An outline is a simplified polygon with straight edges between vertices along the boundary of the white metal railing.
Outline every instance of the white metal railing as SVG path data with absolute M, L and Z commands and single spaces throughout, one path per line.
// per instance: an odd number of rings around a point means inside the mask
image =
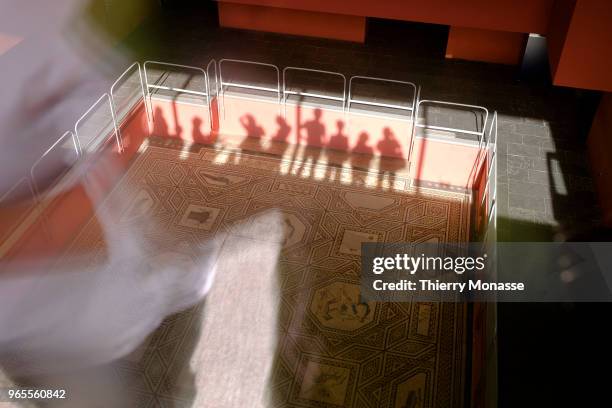
M 82 155 L 90 149 L 95 143 L 105 144 L 110 137 L 105 135 L 105 139 L 100 141 L 98 137 L 94 137 L 83 146 L 79 132 L 79 128 L 82 123 L 89 118 L 96 109 L 103 106 L 103 103 L 107 103 L 110 110 L 112 124 L 115 138 L 119 152 L 123 151 L 123 145 L 119 133 L 111 98 L 108 93 L 104 93 L 76 122 L 74 128 L 74 132 L 80 155 Z
M 497 223 L 497 112 L 494 112 L 489 130 L 489 134 L 484 149 L 487 155 L 486 180 L 483 190 L 483 195 L 479 203 L 479 209 L 485 209 L 486 221 L 484 225 L 484 229 L 483 242 L 486 243 L 490 233 L 495 234 Z
M 117 121 L 118 107 L 115 101 L 115 91 L 131 72 L 138 72 L 143 101 L 147 114 L 147 119 L 153 120 L 153 113 L 150 106 L 151 90 L 159 89 L 205 97 L 212 129 L 212 117 L 210 101 L 213 88 L 210 84 L 211 77 L 215 81 L 214 96 L 224 95 L 226 87 L 230 86 L 239 88 L 268 91 L 276 94 L 279 107 L 286 104 L 288 95 L 308 96 L 342 102 L 342 110 L 350 112 L 351 103 L 382 107 L 410 112 L 410 117 L 413 121 L 410 148 L 408 159 L 410 163 L 417 128 L 437 130 L 478 136 L 478 149 L 483 152 L 487 164 L 485 184 L 479 206 L 486 209 L 486 219 L 483 237 L 483 242 L 487 242 L 496 226 L 497 201 L 496 197 L 497 157 L 497 112 L 493 114 L 488 133 L 485 138 L 487 121 L 489 116 L 488 110 L 481 106 L 430 100 L 420 100 L 420 87 L 411 82 L 363 76 L 352 76 L 348 84 L 348 95 L 346 77 L 341 73 L 297 67 L 285 67 L 282 73 L 282 89 L 279 69 L 276 65 L 243 60 L 223 59 L 217 64 L 213 58 L 207 65 L 205 69 L 197 67 L 153 61 L 145 61 L 142 67 L 136 62 L 129 66 L 110 87 L 110 92 L 102 95 L 75 123 L 74 132 L 67 131 L 44 152 L 31 167 L 29 177 L 24 177 L 18 184 L 26 182 L 36 201 L 40 202 L 42 194 L 41 187 L 37 182 L 37 169 L 52 153 L 66 142 L 71 140 L 75 156 L 75 162 L 83 158 L 90 147 L 97 142 L 104 143 L 109 140 L 113 132 L 120 154 L 123 150 L 122 140 Z M 484 117 L 480 131 L 419 123 L 419 114 L 423 104 L 429 104 L 481 111 Z M 358 80 L 375 81 L 386 83 L 406 85 L 412 88 L 412 104 L 406 105 L 381 103 L 355 98 L 352 88 L 353 82 Z M 287 90 L 287 72 L 292 70 L 337 76 L 342 78 L 342 97 L 316 93 Z M 205 83 L 205 92 L 163 85 L 148 82 L 147 65 L 157 65 L 195 71 L 203 75 Z M 276 72 L 276 87 L 263 87 L 225 80 L 222 67 L 224 63 L 246 64 L 271 68 Z M 106 133 L 102 141 L 97 137 L 84 143 L 79 133 L 84 121 L 88 119 L 94 110 L 108 103 L 113 129 Z M 50 183 L 56 186 L 66 174 L 61 174 Z M 1 203 L 15 187 L 0 197 Z M 214 69 L 214 77 L 210 71 Z
M 487 108 L 481 106 L 458 103 L 425 99 L 418 101 L 417 106 L 416 115 L 414 123 L 415 128 L 420 128 L 434 130 L 478 136 L 479 143 L 484 136 L 486 123 L 487 123 L 489 113 Z M 426 123 L 424 124 L 419 123 L 419 117 L 418 115 L 421 111 L 421 105 L 434 105 L 453 108 L 484 112 L 484 118 L 481 124 L 482 129 L 480 131 L 476 130 L 475 131 L 467 129 L 456 128 L 444 126 L 430 125 Z
M 214 96 L 218 96 L 219 92 L 219 88 L 218 71 L 217 64 L 215 59 L 211 59 L 207 65 L 206 68 L 206 72 L 208 76 L 209 83 L 208 84 L 208 88 L 211 93 L 212 89 L 210 85 L 210 77 L 211 79 L 210 70 L 212 68 L 214 68 L 215 91 Z
M 342 110 L 345 111 L 346 107 L 346 99 L 347 91 L 346 93 L 347 84 L 346 75 L 336 72 L 314 69 L 295 67 L 284 67 L 282 76 L 283 80 L 282 87 L 283 103 L 285 107 L 286 105 L 288 95 L 294 95 L 318 98 L 322 99 L 338 101 L 342 102 Z M 297 91 L 287 90 L 287 77 L 286 73 L 289 71 L 310 72 L 339 77 L 342 79 L 343 88 L 342 89 L 342 97 L 327 95 L 327 94 Z
M 26 200 L 26 202 L 35 203 L 37 202 L 31 183 L 28 177 L 24 176 L 19 179 L 19 180 L 0 196 L 0 208 L 5 205 L 9 205 L 11 202 L 11 197 L 22 198 L 23 192 L 30 194 L 30 200 Z M 26 218 L 28 217 L 28 213 L 32 210 L 34 204 L 30 204 L 21 212 L 19 212 L 17 217 L 11 216 L 10 223 L 7 228 L 0 229 L 0 259 L 3 252 L 2 247 L 6 239 L 10 237 L 14 230 L 18 228 L 20 223 Z
M 116 120 L 119 121 L 118 110 L 117 105 L 115 101 L 115 95 L 117 88 L 123 84 L 126 77 L 136 68 L 138 74 L 140 87 L 142 95 L 142 101 L 144 105 L 148 121 L 148 122 L 152 121 L 152 112 L 149 112 L 149 107 L 147 103 L 147 99 L 146 94 L 142 73 L 141 67 L 139 62 L 135 62 L 127 68 L 116 80 L 110 87 L 110 96 L 111 102 Z M 118 125 L 118 131 L 122 141 L 121 129 Z M 149 127 L 149 133 L 151 130 Z
M 37 169 L 55 152 L 56 152 L 62 148 L 66 142 L 71 141 L 74 148 L 74 159 L 67 163 L 63 163 L 70 167 L 71 167 L 78 161 L 81 156 L 78 146 L 78 143 L 76 137 L 73 132 L 67 131 L 50 146 L 33 164 L 30 169 L 30 182 L 33 188 L 37 202 L 41 202 L 42 192 L 40 184 L 39 186 Z M 49 190 L 58 184 L 67 171 L 64 171 L 53 179 L 47 186 Z M 48 173 L 48 169 L 43 169 L 45 172 Z
M 221 59 L 219 62 L 219 80 L 221 95 L 224 95 L 226 87 L 234 87 L 238 88 L 271 92 L 276 93 L 278 102 L 280 103 L 281 88 L 280 81 L 280 70 L 276 65 L 272 64 L 245 60 L 231 59 Z M 270 68 L 274 70 L 276 75 L 276 88 L 263 86 L 245 84 L 240 82 L 224 81 L 223 70 L 223 64 L 232 64 L 262 67 Z
M 352 76 L 349 80 L 347 106 L 347 111 L 350 112 L 351 104 L 354 103 L 364 105 L 394 109 L 409 111 L 410 113 L 410 121 L 414 118 L 416 104 L 418 103 L 417 98 L 417 85 L 411 82 L 365 76 Z M 358 80 L 380 82 L 390 84 L 406 85 L 412 88 L 413 92 L 411 98 L 412 103 L 408 106 L 403 105 L 375 102 L 362 99 L 357 99 L 353 98 L 354 94 L 353 89 L 353 81 Z
M 205 69 L 198 67 L 179 64 L 161 62 L 159 61 L 145 61 L 143 65 L 146 91 L 149 104 L 151 104 L 151 90 L 161 90 L 197 96 L 206 98 L 206 107 L 208 111 L 211 131 L 213 126 L 212 113 L 210 106 L 210 98 L 208 74 Z M 156 83 L 150 83 L 147 68 L 149 65 L 156 65 L 166 67 L 176 68 L 184 70 L 196 71 L 204 77 L 205 88 L 204 92 L 185 88 L 181 88 L 170 86 L 160 85 Z M 152 115 L 153 119 L 154 122 L 154 115 Z M 163 74 L 160 78 L 163 78 Z

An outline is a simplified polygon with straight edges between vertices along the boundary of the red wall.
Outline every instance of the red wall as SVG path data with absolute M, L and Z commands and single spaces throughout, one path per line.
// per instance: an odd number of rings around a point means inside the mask
M 453 58 L 513 65 L 517 65 L 521 62 L 526 41 L 526 34 L 520 33 L 507 32 L 458 27 L 454 26 L 450 28 L 447 45 L 446 54 L 446 58 Z
M 549 38 L 549 50 L 554 84 L 558 85 L 612 92 L 612 53 L 610 49 L 612 42 L 612 2 L 608 0 L 563 0 L 556 6 L 551 26 L 551 34 Z
M 588 146 L 592 171 L 598 193 L 600 205 L 604 214 L 604 221 L 607 225 L 612 226 L 612 122 L 612 94 L 608 93 L 603 96 L 597 112 L 592 124 L 588 140 Z
M 242 99 L 225 98 L 224 113 L 218 120 L 213 114 L 213 123 L 218 121 L 225 138 L 237 137 L 241 140 L 255 136 L 269 141 L 278 140 L 281 133 L 288 144 L 315 145 L 332 149 L 404 158 L 403 167 L 408 166 L 408 154 L 411 141 L 411 121 L 357 114 L 345 114 L 340 111 L 288 104 L 284 123 L 286 132 L 279 132 L 279 118 L 282 118 L 278 103 L 264 103 Z M 30 258 L 60 253 L 92 215 L 97 203 L 92 203 L 83 185 L 79 184 L 56 197 L 44 210 L 44 217 L 48 222 L 45 229 L 40 221 L 33 223 L 11 248 L 6 255 L 7 259 L 26 257 Z M 414 145 L 411 176 L 416 180 L 457 187 L 476 188 L 480 171 L 477 147 L 416 138 Z M 159 99 L 153 99 L 155 122 L 153 134 L 200 143 L 225 142 L 217 139 L 216 126 L 214 132 L 206 131 L 209 123 L 207 110 L 197 105 Z M 125 151 L 118 155 L 114 145 L 90 156 L 88 174 L 95 174 L 96 182 L 102 182 L 105 193 L 110 191 L 120 178 L 149 132 L 146 114 L 142 106 L 121 127 Z M 316 119 L 320 124 L 319 142 L 310 140 L 308 126 Z M 344 142 L 334 142 L 334 135 L 343 134 Z M 3 209 L 0 216 L 13 214 L 10 209 Z M 367 144 L 360 141 L 362 134 L 368 135 Z M 252 123 L 242 120 L 247 115 L 252 115 Z M 109 168 L 120 171 L 109 172 Z
M 43 212 L 37 219 L 9 249 L 6 255 L 6 259 L 16 259 L 25 258 L 32 259 L 59 254 L 71 241 L 93 214 L 95 203 L 92 203 L 83 184 L 78 184 L 70 189 L 59 194 L 44 208 Z M 141 107 L 121 127 L 124 149 L 123 154 L 117 154 L 116 147 L 114 143 L 88 158 L 89 167 L 88 174 L 95 174 L 96 181 L 102 183 L 105 193 L 110 192 L 122 175 L 144 139 L 148 133 L 148 128 L 145 110 Z M 11 209 L 2 208 L 2 214 L 10 214 Z M 109 168 L 119 171 L 109 172 Z M 40 220 L 46 220 L 45 226 Z
M 365 38 L 365 17 L 324 13 L 308 11 L 237 4 L 224 2 L 219 4 L 219 22 L 221 26 L 226 27 L 238 28 L 316 37 L 330 38 L 334 39 L 359 42 L 363 42 Z
M 303 10 L 359 16 L 375 17 L 459 26 L 493 30 L 543 34 L 547 31 L 549 16 L 554 0 L 531 0 L 527 1 L 503 0 L 368 0 L 217 0 L 221 2 L 236 3 Z

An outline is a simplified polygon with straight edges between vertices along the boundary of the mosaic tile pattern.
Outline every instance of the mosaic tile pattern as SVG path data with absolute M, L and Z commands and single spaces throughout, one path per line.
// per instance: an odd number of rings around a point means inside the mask
M 235 234 L 239 225 L 241 236 L 265 237 L 268 226 L 259 215 L 274 209 L 280 209 L 283 222 L 279 256 L 275 269 L 278 280 L 276 351 L 266 362 L 269 367 L 266 389 L 249 406 L 304 407 L 380 407 L 413 408 L 463 406 L 465 382 L 466 324 L 466 305 L 423 303 L 388 303 L 362 302 L 359 298 L 359 255 L 361 242 L 445 242 L 466 240 L 469 226 L 467 197 L 459 193 L 413 190 L 406 179 L 396 177 L 394 190 L 380 190 L 376 174 L 345 170 L 332 181 L 325 181 L 326 169 L 310 168 L 311 179 L 293 175 L 294 163 L 276 158 L 202 148 L 180 156 L 177 151 L 152 138 L 112 194 L 125 194 L 129 202 L 118 224 L 127 223 L 142 215 L 152 215 L 178 241 L 165 244 L 172 251 L 188 254 L 190 246 L 217 233 Z M 197 338 L 208 328 L 206 312 L 214 298 L 211 294 L 205 303 L 168 318 L 137 353 L 117 363 L 116 371 L 137 397 L 137 406 L 148 407 L 177 406 L 212 407 L 242 406 L 208 392 L 205 378 L 210 369 L 198 348 L 223 349 L 224 345 L 198 342 Z M 96 222 L 92 220 L 77 238 L 73 248 L 102 246 Z M 232 357 L 219 352 L 214 358 L 221 362 Z M 190 367 L 194 378 L 185 381 L 185 367 Z M 241 293 L 234 299 L 224 299 L 230 306 L 240 301 Z M 242 379 L 235 379 L 234 387 L 240 387 Z

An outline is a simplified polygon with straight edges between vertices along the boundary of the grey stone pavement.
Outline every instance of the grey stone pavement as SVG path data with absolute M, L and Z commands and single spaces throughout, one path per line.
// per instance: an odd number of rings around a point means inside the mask
M 193 9 L 166 11 L 145 21 L 122 44 L 131 59 L 143 61 L 149 59 L 204 67 L 211 59 L 232 58 L 272 63 L 280 67 L 297 66 L 340 72 L 346 75 L 364 75 L 416 82 L 422 87 L 421 98 L 481 105 L 498 112 L 498 239 L 529 241 L 559 239 L 558 232 L 568 233 L 581 230 L 598 223 L 599 214 L 586 154 L 586 136 L 590 124 L 587 105 L 593 98 L 592 94 L 562 88 L 531 84 L 517 80 L 517 68 L 500 65 L 444 59 L 442 54 L 432 55 L 431 49 L 444 50 L 445 37 L 437 31 L 420 35 L 392 26 L 364 44 L 219 28 L 214 10 L 211 6 Z

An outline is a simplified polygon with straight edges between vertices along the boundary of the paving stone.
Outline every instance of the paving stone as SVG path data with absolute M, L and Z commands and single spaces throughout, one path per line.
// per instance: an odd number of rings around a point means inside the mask
M 537 197 L 510 193 L 509 196 L 509 208 L 516 208 L 527 209 L 536 211 L 545 212 L 546 207 L 545 198 L 541 197 Z
M 508 154 L 511 155 L 531 157 L 539 157 L 541 154 L 540 148 L 537 146 L 529 146 L 521 144 L 513 143 L 508 143 Z
M 502 140 L 502 138 L 504 142 L 510 143 L 519 144 L 523 143 L 523 135 L 516 133 L 512 131 L 503 131 L 503 136 L 499 138 Z M 499 127 L 498 126 L 498 138 L 500 133 Z
M 529 181 L 528 174 L 529 174 L 529 170 L 525 168 L 510 166 L 507 169 L 507 179 L 509 180 L 518 181 L 522 181 L 526 182 Z
M 508 184 L 510 194 L 514 193 L 517 194 L 532 196 L 537 197 L 543 197 L 545 198 L 550 196 L 550 190 L 548 187 L 538 183 L 521 182 L 519 181 L 509 180 Z
M 524 135 L 535 136 L 546 137 L 550 136 L 550 129 L 544 124 L 540 125 L 536 125 L 525 123 L 517 123 L 516 126 L 516 132 Z

